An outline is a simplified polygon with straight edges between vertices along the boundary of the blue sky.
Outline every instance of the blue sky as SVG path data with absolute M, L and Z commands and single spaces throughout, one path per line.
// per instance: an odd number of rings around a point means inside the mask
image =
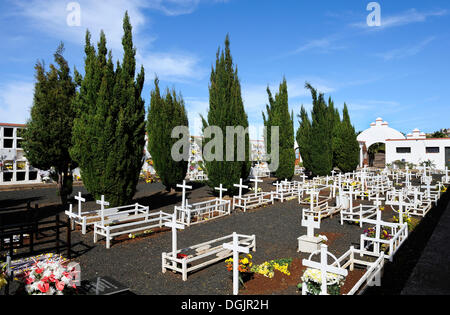
M 175 87 L 184 97 L 190 120 L 192 134 L 198 134 L 200 129 L 198 115 L 207 113 L 209 75 L 218 47 L 223 45 L 226 34 L 230 34 L 232 55 L 238 67 L 246 110 L 253 128 L 252 138 L 260 137 L 258 130 L 262 124 L 262 112 L 267 102 L 266 85 L 275 91 L 285 75 L 288 83 L 291 108 L 297 116 L 301 105 L 311 108 L 311 96 L 303 87 L 307 80 L 319 90 L 332 97 L 340 109 L 346 101 L 349 108 L 352 121 L 357 130 L 364 130 L 378 117 L 382 117 L 394 128 L 406 133 L 416 128 L 428 132 L 450 127 L 448 95 L 450 84 L 450 4 L 447 0 L 433 1 L 378 1 L 381 7 L 381 27 L 369 27 L 366 22 L 368 1 L 356 0 L 337 1 L 271 0 L 82 0 L 75 1 L 55 0 L 0 0 L 0 33 L 2 45 L 0 52 L 0 122 L 25 123 L 32 103 L 34 80 L 34 65 L 39 58 L 48 64 L 53 62 L 52 56 L 59 42 L 63 41 L 66 47 L 65 58 L 83 73 L 84 55 L 83 49 L 85 32 L 88 28 L 96 41 L 101 28 L 105 31 L 114 59 L 121 58 L 122 18 L 126 9 L 130 13 L 139 63 L 144 65 L 146 72 L 146 84 L 143 95 L 148 106 L 155 73 L 159 76 L 162 87 Z M 67 25 L 67 4 L 76 1 L 81 7 L 81 27 Z

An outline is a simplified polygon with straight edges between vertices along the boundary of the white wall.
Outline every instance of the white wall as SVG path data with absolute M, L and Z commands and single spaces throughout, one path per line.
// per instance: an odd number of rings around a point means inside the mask
M 436 165 L 436 168 L 444 170 L 445 168 L 445 148 L 450 146 L 450 137 L 445 139 L 426 139 L 404 140 L 394 141 L 390 140 L 386 141 L 386 163 L 390 164 L 395 161 L 401 160 L 418 165 L 422 162 L 430 160 Z M 411 147 L 411 153 L 397 153 L 396 147 Z M 426 147 L 439 147 L 439 153 L 426 153 Z

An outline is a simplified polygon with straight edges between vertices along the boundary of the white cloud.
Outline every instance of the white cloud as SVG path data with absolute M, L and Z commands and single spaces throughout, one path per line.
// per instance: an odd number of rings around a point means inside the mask
M 426 46 L 436 39 L 436 37 L 430 37 L 415 45 L 414 46 L 391 50 L 383 53 L 375 54 L 375 56 L 379 57 L 387 61 L 396 59 L 400 59 L 416 55 L 426 48 Z
M 402 13 L 397 15 L 385 16 L 383 14 L 383 8 L 382 11 L 381 22 L 381 26 L 377 27 L 369 27 L 365 21 L 361 23 L 355 23 L 350 25 L 352 26 L 360 28 L 365 28 L 373 30 L 380 30 L 395 27 L 402 26 L 414 23 L 418 23 L 425 22 L 431 17 L 437 17 L 444 16 L 448 14 L 448 10 L 441 10 L 426 12 L 420 12 L 413 8 Z
M 65 10 L 68 2 L 57 0 L 32 0 L 27 2 L 21 1 L 16 2 L 16 14 L 23 16 L 28 19 L 36 29 L 45 32 L 53 37 L 84 46 L 86 28 L 90 30 L 93 43 L 97 42 L 101 29 L 105 32 L 108 47 L 112 50 L 115 59 L 122 57 L 122 38 L 123 34 L 122 21 L 126 10 L 129 14 L 133 28 L 134 41 L 137 48 L 137 61 L 144 65 L 147 73 L 155 73 L 162 79 L 177 81 L 184 79 L 201 79 L 205 72 L 198 67 L 199 59 L 191 53 L 180 53 L 155 51 L 147 49 L 157 38 L 156 34 L 149 35 L 148 25 L 152 22 L 145 13 L 146 9 L 159 10 L 168 15 L 188 14 L 194 11 L 200 0 L 114 0 L 104 1 L 82 0 L 74 1 L 80 4 L 81 14 L 81 27 L 67 25 L 67 17 L 70 12 Z
M 26 122 L 30 115 L 30 110 L 33 102 L 34 84 L 29 82 L 21 82 L 17 81 L 15 82 L 11 82 L 5 85 L 0 85 L 0 122 L 5 123 L 26 123 Z

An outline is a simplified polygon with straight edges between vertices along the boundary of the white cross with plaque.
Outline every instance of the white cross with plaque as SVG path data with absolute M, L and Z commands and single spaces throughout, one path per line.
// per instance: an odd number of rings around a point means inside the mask
M 103 194 L 101 197 L 101 200 L 97 200 L 96 203 L 97 205 L 98 203 L 101 207 L 101 220 L 103 226 L 104 224 L 104 212 L 105 206 L 109 206 L 110 204 L 110 203 L 105 201 L 105 198 Z
M 302 263 L 304 266 L 320 270 L 321 272 L 321 291 L 320 295 L 327 295 L 327 272 L 346 277 L 348 274 L 348 270 L 338 267 L 332 265 L 328 265 L 328 255 L 332 255 L 328 253 L 327 245 L 323 244 L 322 243 L 320 253 L 320 262 L 316 262 L 309 260 L 303 259 Z M 315 253 L 314 253 L 309 257 L 311 258 Z
M 233 236 L 233 240 L 232 244 L 226 243 L 223 244 L 223 248 L 229 250 L 233 251 L 233 293 L 234 295 L 238 295 L 239 291 L 239 269 L 238 271 L 239 263 L 239 253 L 243 253 L 248 254 L 249 252 L 249 248 L 239 246 L 238 236 L 234 231 Z
M 314 237 L 314 229 L 320 229 L 320 222 L 315 220 L 313 215 L 307 215 L 307 219 L 303 219 L 301 224 L 302 226 L 307 228 L 307 237 L 311 237 L 310 238 Z

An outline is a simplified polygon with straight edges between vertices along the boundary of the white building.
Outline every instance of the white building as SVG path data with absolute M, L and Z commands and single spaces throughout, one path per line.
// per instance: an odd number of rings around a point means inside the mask
M 450 168 L 450 138 L 443 138 L 427 139 L 425 133 L 421 133 L 417 128 L 412 133 L 407 135 L 407 138 L 402 140 L 390 139 L 386 139 L 386 163 L 392 164 L 391 163 L 398 160 L 419 165 L 426 161 L 431 161 L 437 169 L 443 170 L 446 166 Z
M 34 168 L 30 165 L 25 157 L 24 151 L 21 147 L 22 138 L 21 137 L 21 133 L 27 125 L 17 124 L 10 124 L 0 123 L 0 185 L 8 185 L 23 184 L 40 183 L 41 179 L 38 170 Z
M 430 160 L 434 164 L 437 169 L 445 169 L 446 166 L 450 167 L 450 138 L 434 139 L 427 139 L 425 134 L 416 129 L 405 137 L 402 133 L 390 127 L 388 123 L 384 122 L 382 118 L 378 118 L 375 123 L 371 124 L 370 128 L 361 133 L 357 139 L 360 144 L 360 166 L 368 165 L 368 151 L 372 145 L 380 143 L 385 144 L 385 164 L 391 164 L 396 161 L 402 161 L 419 165 L 424 162 Z

